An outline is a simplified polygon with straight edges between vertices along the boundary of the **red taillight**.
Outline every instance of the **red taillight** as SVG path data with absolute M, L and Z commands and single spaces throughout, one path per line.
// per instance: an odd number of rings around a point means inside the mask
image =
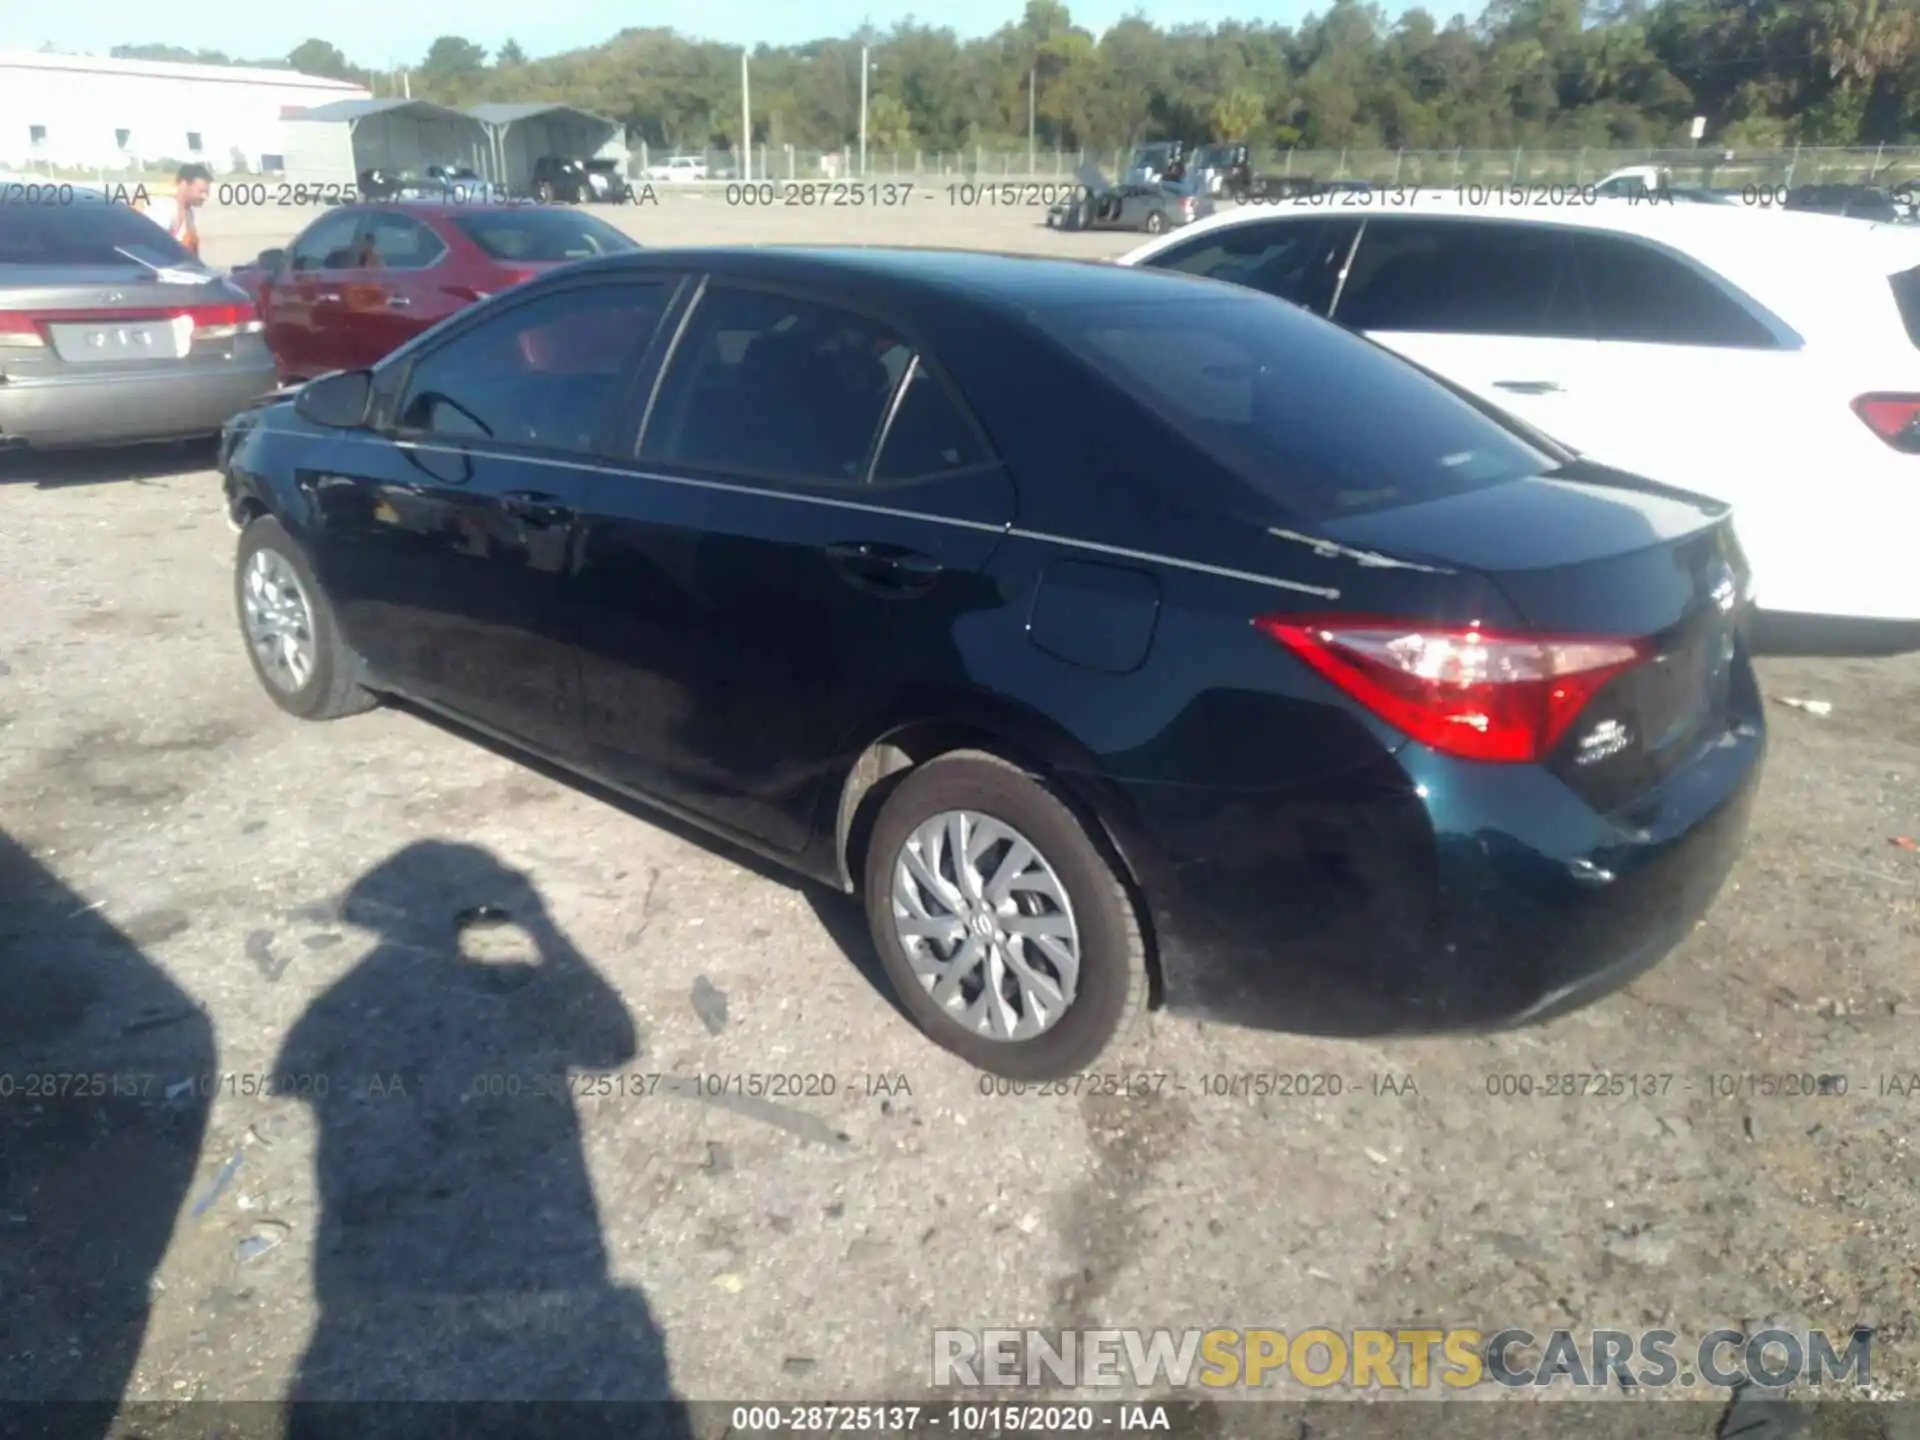
M 0 347 L 15 348 L 27 348 L 44 347 L 45 341 L 39 317 L 16 311 L 0 311 Z
M 189 307 L 183 314 L 192 321 L 194 337 L 198 339 L 220 339 L 248 333 L 259 333 L 264 327 L 252 302 L 243 301 L 229 304 Z
M 1255 625 L 1381 719 L 1435 750 L 1460 758 L 1503 763 L 1535 762 L 1547 756 L 1597 692 L 1616 676 L 1648 658 L 1645 642 L 1611 637 L 1550 636 L 1350 617 L 1281 615 L 1255 618 Z
M 1891 447 L 1904 453 L 1920 453 L 1920 395 L 1899 393 L 1876 393 L 1859 396 L 1852 403 L 1853 410 L 1877 436 Z

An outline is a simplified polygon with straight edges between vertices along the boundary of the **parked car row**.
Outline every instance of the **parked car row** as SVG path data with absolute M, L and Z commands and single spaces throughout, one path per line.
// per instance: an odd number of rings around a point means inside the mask
M 858 897 L 902 1004 L 933 1040 L 995 1074 L 1049 1079 L 1090 1065 L 1149 1002 L 1220 1019 L 1339 1034 L 1461 1030 L 1538 1020 L 1588 1001 L 1656 963 L 1693 927 L 1738 856 L 1766 745 L 1753 657 L 1774 630 L 1866 652 L 1920 646 L 1920 579 L 1904 559 L 1920 452 L 1920 236 L 1818 216 L 1749 217 L 1721 206 L 1397 210 L 1291 207 L 1202 216 L 1114 265 L 903 249 L 647 249 L 580 211 L 414 201 L 341 207 L 227 282 L 161 248 L 158 228 L 89 231 L 112 207 L 70 206 L 78 231 L 0 229 L 0 427 L 18 375 L 83 410 L 218 374 L 256 395 L 276 378 L 306 382 L 246 407 L 223 427 L 219 466 L 236 528 L 235 617 L 263 689 L 286 712 L 317 721 L 400 697 L 631 795 Z

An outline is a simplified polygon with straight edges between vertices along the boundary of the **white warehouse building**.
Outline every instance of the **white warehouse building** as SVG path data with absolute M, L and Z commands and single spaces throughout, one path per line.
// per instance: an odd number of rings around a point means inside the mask
M 236 172 L 273 173 L 285 168 L 285 121 L 300 111 L 338 101 L 368 98 L 369 91 L 354 84 L 281 70 L 127 60 L 86 56 L 0 51 L 0 169 L 42 172 L 100 171 L 109 173 L 193 162 L 205 163 L 217 176 Z

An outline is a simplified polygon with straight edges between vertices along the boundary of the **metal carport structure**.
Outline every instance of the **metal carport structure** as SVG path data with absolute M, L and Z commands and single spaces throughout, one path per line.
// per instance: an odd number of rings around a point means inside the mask
M 628 155 L 621 123 L 565 104 L 538 102 L 482 104 L 464 113 L 487 130 L 492 146 L 493 178 L 517 195 L 528 191 L 535 161 L 546 154 L 582 160 L 600 158 L 619 160 L 624 175 Z
M 364 171 L 377 168 L 397 174 L 420 174 L 427 165 L 469 166 L 484 176 L 490 171 L 493 154 L 491 130 L 471 115 L 426 101 L 395 98 L 338 101 L 301 111 L 285 118 L 287 180 L 312 184 L 352 184 Z

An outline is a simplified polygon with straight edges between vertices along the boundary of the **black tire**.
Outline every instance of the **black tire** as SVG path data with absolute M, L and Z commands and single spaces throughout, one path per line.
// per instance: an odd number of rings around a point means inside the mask
M 875 820 L 864 866 L 863 898 L 872 939 L 904 1008 L 932 1041 L 989 1073 L 1026 1081 L 1057 1079 L 1082 1072 L 1130 1028 L 1146 1004 L 1148 989 L 1144 942 L 1134 907 L 1114 865 L 1071 809 L 1042 780 L 999 758 L 981 751 L 959 751 L 935 758 L 907 774 L 887 798 Z M 1020 1041 L 997 1040 L 968 1030 L 935 1002 L 913 969 L 892 920 L 892 866 L 913 830 L 936 813 L 966 809 L 1000 820 L 1028 839 L 1046 860 L 1067 892 L 1081 940 L 1080 970 L 1074 999 L 1059 1020 L 1036 1036 Z
M 246 525 L 238 542 L 234 575 L 236 614 L 248 657 L 261 686 L 279 708 L 299 718 L 316 721 L 340 718 L 374 708 L 378 698 L 358 683 L 359 663 L 343 642 L 329 600 L 299 548 L 276 519 L 261 515 Z M 247 567 L 254 554 L 269 549 L 291 568 L 304 592 L 315 653 L 314 665 L 304 684 L 296 690 L 285 689 L 268 674 L 246 632 L 244 592 Z
M 554 187 L 550 182 L 540 181 L 535 189 L 536 199 L 541 203 L 552 203 L 554 196 Z
M 1146 233 L 1153 235 L 1157 235 L 1163 232 L 1166 227 L 1165 219 L 1162 213 L 1158 211 L 1152 211 L 1146 218 L 1144 225 Z

